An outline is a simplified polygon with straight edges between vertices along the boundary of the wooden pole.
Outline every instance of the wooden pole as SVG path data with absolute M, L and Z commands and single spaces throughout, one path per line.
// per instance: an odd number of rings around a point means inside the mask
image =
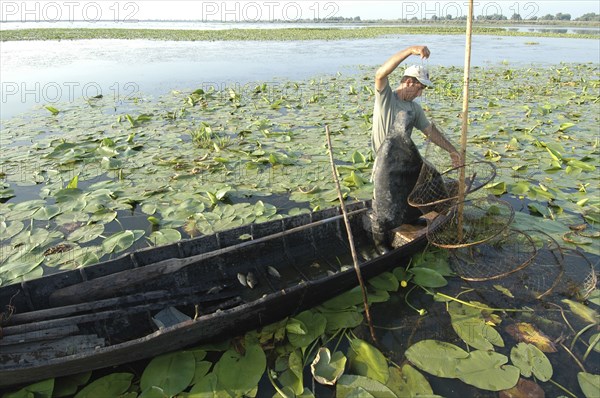
M 365 313 L 373 343 L 377 343 L 377 340 L 371 318 L 366 290 L 360 269 L 358 258 L 354 244 L 353 236 L 340 185 L 334 161 L 333 152 L 331 141 L 329 126 L 327 124 L 325 128 L 330 160 L 334 179 L 346 228 L 355 271 L 361 288 Z
M 462 119 L 461 134 L 461 146 L 460 151 L 463 165 L 460 169 L 459 185 L 458 204 L 458 239 L 462 242 L 463 234 L 463 221 L 464 199 L 466 194 L 465 185 L 465 169 L 468 123 L 469 89 L 471 52 L 472 38 L 473 8 L 473 0 L 469 0 L 469 7 L 466 31 L 466 40 L 464 66 L 463 89 Z

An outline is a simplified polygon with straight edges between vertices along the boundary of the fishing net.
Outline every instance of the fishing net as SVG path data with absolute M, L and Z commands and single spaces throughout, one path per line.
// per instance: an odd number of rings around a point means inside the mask
M 508 229 L 488 241 L 477 245 L 451 250 L 451 264 L 455 272 L 463 279 L 474 282 L 499 279 L 524 269 L 534 260 L 537 251 L 534 241 L 529 235 L 517 230 Z
M 492 163 L 483 161 L 475 161 L 463 166 L 451 168 L 440 174 L 432 163 L 424 160 L 419 177 L 415 186 L 408 198 L 409 205 L 419 208 L 425 214 L 431 211 L 442 213 L 458 201 L 460 176 L 464 172 L 465 178 L 465 195 L 472 193 L 480 189 L 492 181 L 496 175 L 496 168 Z
M 561 247 L 556 240 L 549 235 L 539 230 L 530 230 L 522 231 L 511 229 L 484 244 L 464 249 L 452 250 L 451 264 L 456 273 L 464 280 L 472 282 L 484 282 L 475 287 L 482 294 L 487 295 L 499 290 L 517 299 L 525 301 L 542 299 L 552 294 L 568 297 L 581 301 L 585 300 L 597 286 L 597 270 L 582 252 Z
M 427 144 L 427 158 L 422 167 L 416 184 L 407 201 L 410 205 L 419 209 L 428 221 L 427 238 L 432 245 L 449 250 L 451 254 L 451 265 L 458 276 L 469 282 L 478 282 L 481 290 L 490 289 L 505 292 L 511 291 L 522 299 L 541 299 L 553 293 L 584 300 L 597 287 L 598 271 L 580 251 L 566 249 L 548 234 L 538 230 L 520 231 L 510 227 L 515 215 L 514 208 L 507 202 L 485 192 L 484 187 L 492 182 L 496 175 L 496 168 L 492 163 L 475 159 L 468 160 L 464 166 L 451 168 L 447 167 L 448 155 Z M 600 235 L 599 231 L 586 231 L 587 225 L 575 226 L 561 238 L 568 243 L 593 243 Z M 459 192 L 459 182 L 464 180 L 464 195 Z
M 427 236 L 430 243 L 441 248 L 454 249 L 481 244 L 490 240 L 506 229 L 514 218 L 514 209 L 509 203 L 491 196 L 487 196 L 461 202 L 453 206 L 444 214 L 434 219 L 429 226 Z

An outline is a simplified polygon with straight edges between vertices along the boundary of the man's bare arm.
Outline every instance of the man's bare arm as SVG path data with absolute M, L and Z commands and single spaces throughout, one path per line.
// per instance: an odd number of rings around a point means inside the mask
M 431 123 L 429 127 L 422 132 L 436 145 L 450 153 L 450 158 L 451 156 L 453 167 L 460 167 L 463 163 L 460 154 L 454 146 L 435 125 L 436 124 Z
M 395 54 L 386 61 L 377 71 L 375 77 L 375 87 L 379 92 L 385 87 L 388 82 L 388 77 L 398 66 L 401 63 L 407 58 L 412 55 L 419 55 L 422 59 L 426 59 L 429 57 L 430 53 L 429 49 L 425 46 L 411 46 Z

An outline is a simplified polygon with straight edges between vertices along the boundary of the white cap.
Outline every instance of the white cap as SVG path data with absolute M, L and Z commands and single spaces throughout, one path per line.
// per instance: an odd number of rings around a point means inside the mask
M 412 65 L 405 70 L 404 76 L 410 76 L 416 78 L 419 82 L 428 87 L 432 87 L 433 85 L 429 78 L 429 72 L 425 67 L 416 65 Z

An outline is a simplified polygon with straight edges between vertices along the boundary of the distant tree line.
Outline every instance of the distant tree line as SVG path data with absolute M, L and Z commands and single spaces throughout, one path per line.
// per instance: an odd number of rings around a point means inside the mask
M 477 20 L 482 21 L 502 21 L 504 20 L 517 21 L 593 21 L 600 22 L 600 14 L 593 13 L 587 13 L 578 18 L 572 19 L 571 14 L 558 12 L 556 15 L 548 14 L 540 17 L 536 16 L 533 16 L 526 19 L 522 18 L 520 14 L 516 13 L 509 17 L 501 14 L 480 15 L 476 17 Z M 333 16 L 335 17 L 323 18 L 316 18 L 312 20 L 315 22 L 361 22 L 360 16 L 353 17 L 349 17 Z M 468 16 L 464 15 L 458 17 L 454 17 L 449 14 L 445 16 L 432 15 L 428 20 L 437 21 L 466 21 Z M 410 19 L 404 19 L 404 21 L 410 21 L 414 22 L 422 20 L 415 16 Z
M 503 20 L 520 21 L 525 20 L 521 16 L 522 15 L 514 13 L 509 19 L 507 16 L 500 14 L 480 15 L 476 17 L 477 20 L 484 21 L 499 21 Z M 567 13 L 560 13 L 560 12 L 554 15 L 548 14 L 540 17 L 534 16 L 527 19 L 526 20 L 532 21 L 540 20 L 541 21 L 571 21 L 572 19 L 571 14 Z M 587 13 L 578 18 L 572 20 L 576 21 L 600 21 L 600 15 L 592 12 L 593 13 Z M 437 16 L 435 15 L 430 18 L 433 20 L 466 20 L 468 16 L 453 17 L 452 15 L 442 16 Z M 417 19 L 415 16 L 413 20 Z

